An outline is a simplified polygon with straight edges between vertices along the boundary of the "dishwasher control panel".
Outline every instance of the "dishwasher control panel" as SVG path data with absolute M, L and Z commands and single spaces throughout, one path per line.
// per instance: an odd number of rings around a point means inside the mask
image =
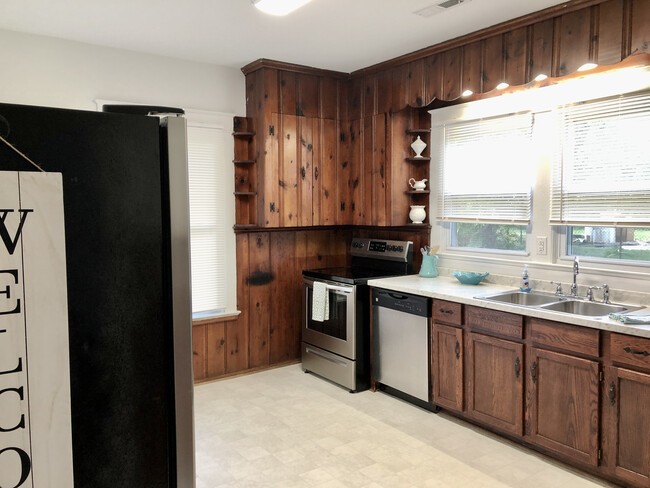
M 372 305 L 390 309 L 413 315 L 424 317 L 431 317 L 431 298 L 416 295 L 412 295 L 393 291 L 378 289 L 373 289 L 372 296 Z

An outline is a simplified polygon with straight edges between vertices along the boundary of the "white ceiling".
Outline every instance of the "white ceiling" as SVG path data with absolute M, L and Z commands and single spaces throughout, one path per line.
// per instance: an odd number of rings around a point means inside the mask
M 239 68 L 259 58 L 265 58 L 347 72 L 362 68 L 563 2 L 556 0 L 471 0 L 429 18 L 418 16 L 412 13 L 441 0 L 315 0 L 286 17 L 267 16 L 253 7 L 250 0 L 0 0 L 0 29 L 31 33 L 100 45 Z

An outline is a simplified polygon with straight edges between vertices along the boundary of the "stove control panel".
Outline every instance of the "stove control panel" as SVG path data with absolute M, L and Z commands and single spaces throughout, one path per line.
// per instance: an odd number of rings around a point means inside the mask
M 352 256 L 403 262 L 408 262 L 409 258 L 409 254 L 412 254 L 413 243 L 410 241 L 401 241 L 367 238 L 353 238 L 350 252 Z

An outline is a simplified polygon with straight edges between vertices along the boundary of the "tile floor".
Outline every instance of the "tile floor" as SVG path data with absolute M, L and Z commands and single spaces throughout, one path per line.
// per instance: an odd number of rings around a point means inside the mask
M 464 488 L 504 487 L 579 488 L 614 486 L 574 471 L 553 461 L 445 414 L 434 414 L 411 405 L 384 393 L 363 392 L 354 394 L 310 374 L 304 374 L 298 364 L 259 373 L 198 385 L 195 389 L 197 488 L 238 487 L 309 487 L 332 488 L 338 487 L 389 488 L 411 487 Z

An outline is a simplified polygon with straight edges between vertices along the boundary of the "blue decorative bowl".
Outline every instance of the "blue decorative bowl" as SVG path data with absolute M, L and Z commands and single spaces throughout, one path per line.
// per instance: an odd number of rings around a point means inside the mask
M 489 275 L 488 271 L 484 273 L 469 272 L 459 271 L 455 271 L 452 273 L 462 284 L 473 285 L 478 285 L 485 277 Z

